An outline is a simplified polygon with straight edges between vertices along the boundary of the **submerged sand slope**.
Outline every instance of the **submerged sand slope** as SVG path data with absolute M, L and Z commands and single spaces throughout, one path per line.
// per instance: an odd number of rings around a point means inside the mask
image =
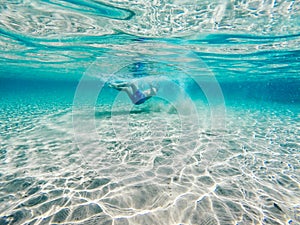
M 148 109 L 133 109 L 131 113 L 122 113 L 121 108 L 109 115 L 105 106 L 98 107 L 94 118 L 97 139 L 79 144 L 75 142 L 71 109 L 58 111 L 26 120 L 21 116 L 13 120 L 23 124 L 10 128 L 4 123 L 1 127 L 7 130 L 1 134 L 1 181 L 0 196 L 1 224 L 47 224 L 52 223 L 75 224 L 271 224 L 300 224 L 299 205 L 300 196 L 299 157 L 299 116 L 296 110 L 290 110 L 282 106 L 263 110 L 254 108 L 227 107 L 226 130 L 211 130 L 204 123 L 209 120 L 208 110 L 202 107 L 203 117 L 196 126 L 190 123 L 192 129 L 184 130 L 178 115 L 167 106 L 151 111 L 151 104 Z M 198 139 L 191 138 L 197 133 Z

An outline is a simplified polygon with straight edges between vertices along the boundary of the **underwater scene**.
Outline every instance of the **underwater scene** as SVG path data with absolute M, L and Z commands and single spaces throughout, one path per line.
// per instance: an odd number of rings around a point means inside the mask
M 32 225 L 55 224 L 138 225 L 226 225 L 276 224 L 300 225 L 300 0 L 290 0 L 105 0 L 2 0 L 0 8 L 0 225 L 21 224 Z

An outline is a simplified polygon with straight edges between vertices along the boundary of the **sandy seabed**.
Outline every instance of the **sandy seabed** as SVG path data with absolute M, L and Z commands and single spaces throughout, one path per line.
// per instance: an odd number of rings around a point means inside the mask
M 103 105 L 96 108 L 92 116 L 68 108 L 38 113 L 13 115 L 6 110 L 6 115 L 2 114 L 0 142 L 0 224 L 163 224 L 222 224 L 300 224 L 300 156 L 299 152 L 300 124 L 299 111 L 281 105 L 274 110 L 246 107 L 227 107 L 225 118 L 226 126 L 221 129 L 211 129 L 209 110 L 203 106 L 198 107 L 197 124 L 192 115 L 180 115 L 173 107 L 149 105 L 133 108 L 129 111 L 116 107 L 112 112 L 110 107 Z M 81 130 L 74 122 L 83 121 Z

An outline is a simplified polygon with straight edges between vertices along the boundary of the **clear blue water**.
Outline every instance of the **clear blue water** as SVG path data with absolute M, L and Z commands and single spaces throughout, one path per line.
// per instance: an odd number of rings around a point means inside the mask
M 0 224 L 210 224 L 300 224 L 300 64 L 299 1 L 221 1 L 217 0 L 209 1 L 123 1 L 61 0 L 23 1 L 3 1 L 0 6 L 0 212 Z M 133 105 L 126 94 L 111 88 L 107 84 L 116 81 L 136 82 L 143 91 L 149 88 L 149 83 L 158 88 L 157 95 L 141 105 Z

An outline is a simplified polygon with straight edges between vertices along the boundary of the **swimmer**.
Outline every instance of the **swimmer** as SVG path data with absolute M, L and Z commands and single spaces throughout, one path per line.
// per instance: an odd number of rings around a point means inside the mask
M 109 86 L 119 91 L 123 91 L 127 93 L 133 104 L 138 105 L 142 104 L 143 103 L 149 99 L 157 94 L 157 88 L 153 87 L 150 83 L 150 88 L 144 91 L 142 91 L 133 83 L 110 83 Z

